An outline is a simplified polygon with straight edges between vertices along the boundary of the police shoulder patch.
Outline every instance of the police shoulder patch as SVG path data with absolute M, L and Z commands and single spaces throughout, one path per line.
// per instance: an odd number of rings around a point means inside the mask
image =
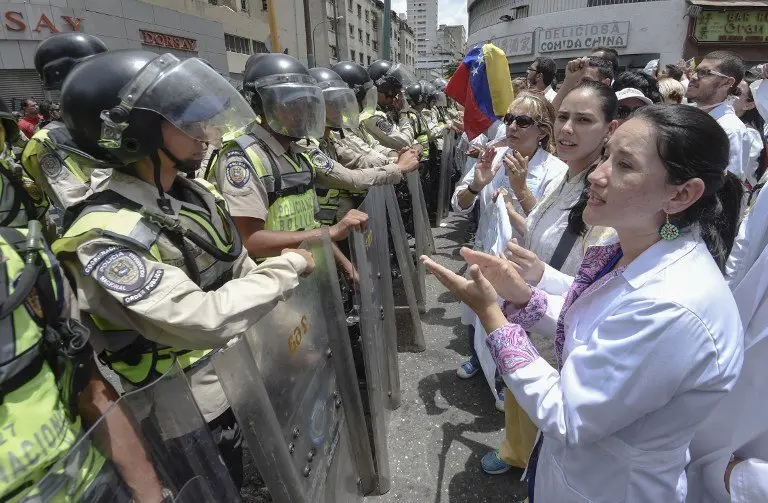
M 121 293 L 129 293 L 137 290 L 145 284 L 147 276 L 147 269 L 145 260 L 133 251 L 126 249 L 116 249 L 103 256 L 97 265 L 91 270 L 94 275 L 97 282 L 103 287 L 109 290 Z
M 376 125 L 376 127 L 386 134 L 390 134 L 392 131 L 392 125 L 386 118 L 382 117 L 381 117 L 377 120 Z
M 309 153 L 310 158 L 314 167 L 318 170 L 328 173 L 333 170 L 333 162 L 326 154 L 321 151 L 316 149 Z
M 236 188 L 242 188 L 247 184 L 251 177 L 250 169 L 244 158 L 240 157 L 233 157 L 227 160 L 226 175 L 228 183 Z
M 47 153 L 40 157 L 39 161 L 40 167 L 44 174 L 50 178 L 55 178 L 60 175 L 63 169 L 63 165 L 59 158 L 55 155 L 51 153 Z

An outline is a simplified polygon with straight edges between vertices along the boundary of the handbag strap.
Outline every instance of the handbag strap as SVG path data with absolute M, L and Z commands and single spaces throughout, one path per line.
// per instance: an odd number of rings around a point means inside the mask
M 576 242 L 578 235 L 572 232 L 567 227 L 560 239 L 551 259 L 550 258 L 549 265 L 558 271 L 562 267 Z

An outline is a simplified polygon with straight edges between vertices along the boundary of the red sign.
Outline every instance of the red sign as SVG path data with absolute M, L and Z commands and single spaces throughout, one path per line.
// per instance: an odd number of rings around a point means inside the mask
M 165 48 L 176 49 L 186 51 L 195 52 L 197 43 L 196 39 L 191 39 L 182 37 L 144 30 L 139 30 L 142 43 L 146 45 L 150 45 Z
M 10 31 L 15 32 L 22 32 L 26 30 L 28 26 L 24 19 L 24 13 L 20 11 L 6 11 L 3 16 L 5 19 L 5 28 Z M 52 20 L 43 12 L 37 21 L 35 26 L 32 31 L 40 33 L 43 29 L 47 29 L 51 33 L 59 33 L 60 31 Z M 64 24 L 70 27 L 72 31 L 78 31 L 83 18 L 67 16 L 61 16 Z

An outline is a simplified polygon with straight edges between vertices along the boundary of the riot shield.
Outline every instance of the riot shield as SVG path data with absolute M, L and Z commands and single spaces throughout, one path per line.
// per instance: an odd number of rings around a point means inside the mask
M 407 182 L 412 201 L 413 209 L 413 214 L 416 262 L 417 282 L 417 289 L 420 309 L 423 309 L 426 292 L 425 278 L 426 274 L 426 267 L 417 259 L 422 255 L 430 255 L 435 251 L 430 249 L 429 243 L 431 236 L 431 229 L 429 225 L 429 220 L 423 196 L 420 180 L 417 173 L 412 172 L 407 174 Z
M 381 189 L 383 193 L 389 221 L 389 229 L 397 261 L 405 295 L 407 314 L 410 319 L 410 323 L 406 323 L 407 327 L 396 326 L 398 343 L 402 343 L 404 349 L 417 352 L 424 351 L 426 347 L 419 313 L 425 310 L 424 297 L 419 302 L 416 267 L 412 256 L 395 192 L 393 186 L 385 186 Z M 400 319 L 397 315 L 396 321 Z M 396 315 L 398 311 L 396 305 Z
M 235 415 L 238 419 L 255 462 L 274 501 L 307 502 L 345 502 L 360 501 L 363 493 L 372 491 L 376 484 L 374 466 L 350 343 L 341 302 L 338 278 L 328 233 L 324 230 L 322 241 L 306 245 L 312 253 L 316 264 L 315 272 L 301 280 L 289 299 L 280 303 L 234 343 L 214 356 L 214 366 Z
M 443 151 L 441 159 L 437 200 L 437 207 L 436 226 L 439 227 L 443 219 L 447 216 L 451 192 L 451 185 L 454 168 L 454 153 L 456 142 L 456 134 L 451 130 L 446 128 L 443 134 Z
M 197 406 L 181 367 L 175 362 L 169 371 L 153 383 L 124 395 L 88 430 L 84 432 L 64 457 L 58 460 L 38 483 L 31 487 L 20 500 L 25 502 L 74 501 L 92 503 L 128 503 L 135 500 L 160 501 L 163 490 L 166 500 L 176 500 L 191 481 L 199 488 L 195 502 L 240 501 L 240 496 L 220 456 L 209 429 Z M 59 438 L 55 426 L 40 432 L 39 449 L 52 446 Z

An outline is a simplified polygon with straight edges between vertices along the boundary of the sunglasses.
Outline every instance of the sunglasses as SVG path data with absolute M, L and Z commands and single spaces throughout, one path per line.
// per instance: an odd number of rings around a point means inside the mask
M 620 120 L 625 120 L 631 116 L 636 110 L 643 107 L 645 105 L 638 106 L 633 108 L 626 105 L 619 105 L 617 111 L 617 118 Z
M 699 79 L 712 75 L 715 76 L 728 78 L 728 76 L 722 73 L 708 68 L 700 69 L 696 68 L 693 72 L 693 76 L 694 75 Z
M 506 114 L 503 118 L 504 125 L 511 125 L 514 121 L 519 128 L 527 128 L 537 123 L 531 116 L 523 115 Z

